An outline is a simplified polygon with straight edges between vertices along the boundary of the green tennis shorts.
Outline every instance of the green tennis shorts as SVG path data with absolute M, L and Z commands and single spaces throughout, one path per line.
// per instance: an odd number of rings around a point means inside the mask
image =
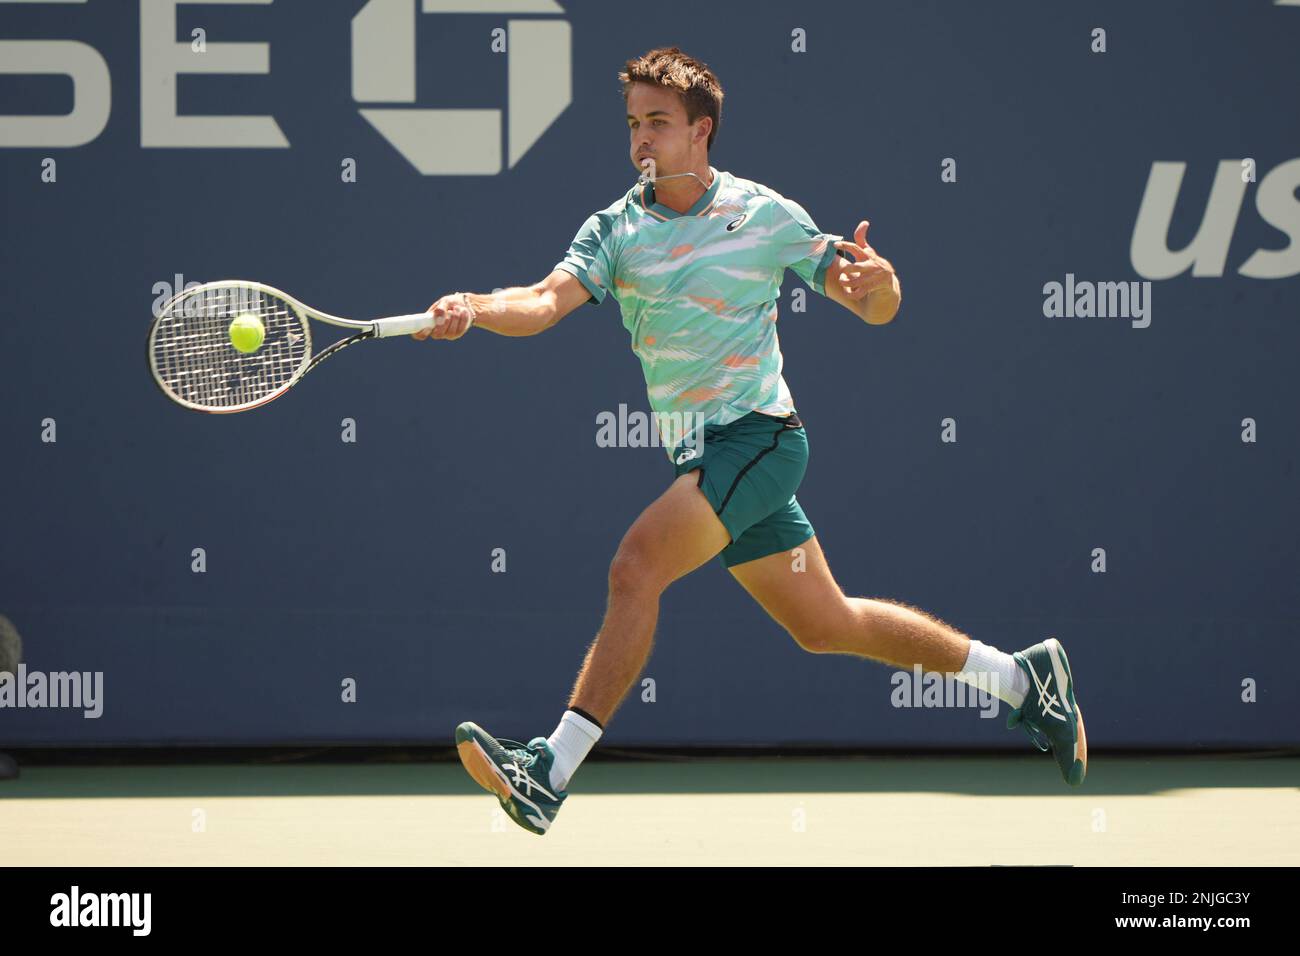
M 702 442 L 693 447 L 679 447 L 674 458 L 677 477 L 698 470 L 697 483 L 730 535 L 732 543 L 718 555 L 725 568 L 795 548 L 815 534 L 794 494 L 807 468 L 808 444 L 803 423 L 795 413 L 783 418 L 754 411 L 727 425 L 705 425 Z

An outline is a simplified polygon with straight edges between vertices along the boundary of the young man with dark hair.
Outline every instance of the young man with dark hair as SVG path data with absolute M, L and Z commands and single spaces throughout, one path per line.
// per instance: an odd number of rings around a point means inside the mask
M 778 291 L 786 268 L 871 326 L 893 320 L 902 294 L 894 267 L 867 243 L 868 221 L 859 222 L 852 241 L 819 230 L 804 208 L 767 187 L 713 168 L 707 159 L 721 120 L 722 88 L 707 66 L 670 46 L 631 60 L 619 77 L 625 97 L 631 161 L 641 177 L 636 187 L 584 222 L 563 260 L 538 284 L 489 294 L 452 293 L 433 304 L 437 325 L 416 338 L 457 339 L 474 324 L 505 336 L 537 335 L 585 302 L 615 296 L 641 366 L 676 480 L 629 527 L 610 565 L 607 610 L 556 731 L 525 743 L 495 738 L 470 721 L 456 728 L 457 751 L 472 778 L 497 796 L 510 818 L 532 833 L 545 834 L 564 800 L 570 780 L 649 659 L 661 595 L 670 584 L 716 556 L 763 608 L 808 652 L 855 655 L 910 669 L 948 674 L 987 690 L 1013 707 L 1008 726 L 1022 726 L 1040 750 L 1052 749 L 1066 782 L 1078 786 L 1086 775 L 1086 739 L 1065 651 L 1054 638 L 1011 655 L 972 639 L 925 613 L 899 602 L 846 596 L 835 580 L 795 493 L 807 466 L 806 432 L 785 379 L 776 328 Z

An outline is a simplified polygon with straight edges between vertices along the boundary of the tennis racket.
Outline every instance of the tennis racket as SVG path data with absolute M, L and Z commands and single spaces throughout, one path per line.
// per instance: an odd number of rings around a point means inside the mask
M 254 409 L 280 397 L 329 356 L 361 340 L 409 334 L 435 325 L 432 312 L 381 318 L 366 322 L 337 317 L 311 308 L 283 292 L 259 283 L 241 280 L 223 280 L 190 287 L 168 300 L 152 323 L 148 338 L 148 359 L 153 378 L 167 397 L 183 407 L 209 413 L 231 413 Z M 231 325 L 236 318 L 250 315 L 258 318 L 265 333 L 261 345 L 253 352 L 240 352 L 232 342 Z M 355 334 L 335 342 L 313 355 L 310 319 L 355 330 Z

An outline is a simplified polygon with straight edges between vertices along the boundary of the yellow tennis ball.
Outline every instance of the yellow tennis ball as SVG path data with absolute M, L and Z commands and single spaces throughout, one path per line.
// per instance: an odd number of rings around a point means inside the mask
M 229 335 L 232 345 L 239 351 L 243 353 L 251 353 L 257 351 L 263 343 L 265 334 L 265 329 L 259 317 L 251 313 L 242 313 L 235 318 L 229 328 Z

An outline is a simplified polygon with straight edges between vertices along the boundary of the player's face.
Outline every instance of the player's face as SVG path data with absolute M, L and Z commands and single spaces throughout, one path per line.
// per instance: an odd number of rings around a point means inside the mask
M 697 125 L 688 124 L 685 109 L 678 95 L 667 90 L 642 83 L 633 83 L 628 96 L 627 107 L 631 161 L 639 173 L 642 169 L 641 163 L 647 155 L 654 158 L 658 175 L 682 172 L 692 168 L 691 146 L 692 134 L 698 129 Z

